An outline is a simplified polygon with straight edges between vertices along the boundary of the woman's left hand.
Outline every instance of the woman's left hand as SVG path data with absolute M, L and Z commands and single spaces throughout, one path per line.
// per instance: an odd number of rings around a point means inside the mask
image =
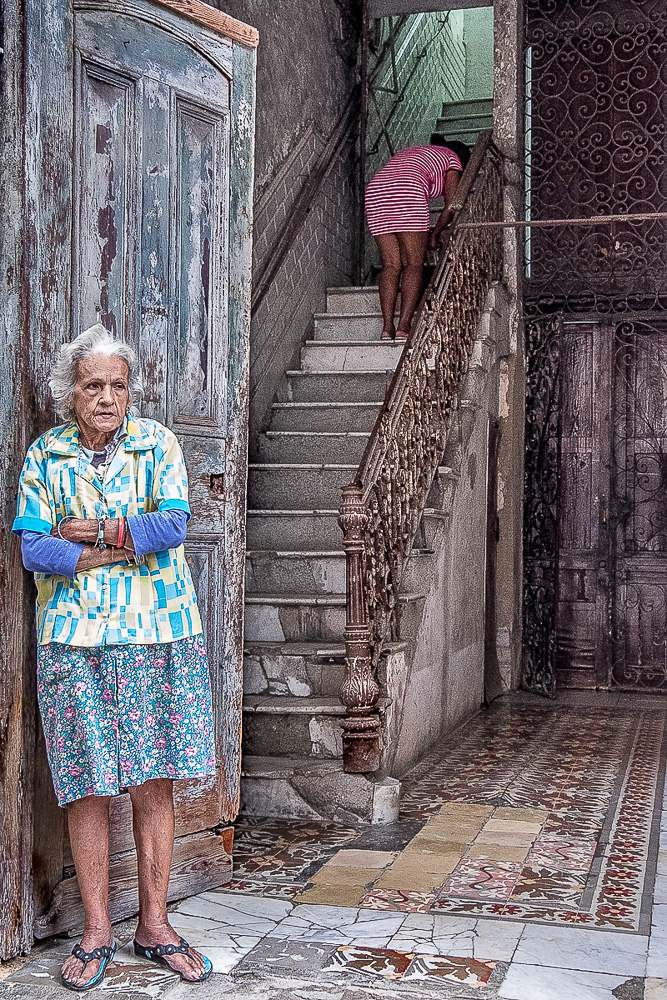
M 73 518 L 63 521 L 60 525 L 56 526 L 51 529 L 51 535 L 73 542 L 94 544 L 97 539 L 98 529 L 98 521 L 94 519 Z
M 429 232 L 428 243 L 428 249 L 433 250 L 437 249 L 440 241 L 440 235 L 436 233 L 435 229 L 431 229 Z

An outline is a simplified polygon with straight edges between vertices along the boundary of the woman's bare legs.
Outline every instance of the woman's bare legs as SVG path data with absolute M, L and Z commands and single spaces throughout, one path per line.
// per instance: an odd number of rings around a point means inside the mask
M 421 296 L 422 290 L 424 262 L 429 232 L 401 232 L 396 234 L 399 247 L 399 258 L 405 261 L 402 273 L 401 288 L 401 307 L 397 332 L 397 336 L 407 337 L 410 331 L 413 315 Z
M 396 234 L 389 233 L 376 236 L 375 240 L 382 258 L 382 270 L 379 277 L 379 291 L 380 303 L 383 319 L 382 339 L 393 339 L 395 331 L 394 320 L 402 267 L 399 241 Z
M 154 779 L 129 789 L 133 810 L 133 830 L 138 859 L 139 916 L 135 938 L 144 948 L 162 944 L 179 944 L 180 937 L 169 924 L 167 913 L 167 893 L 174 839 L 173 782 L 169 779 Z M 200 977 L 205 968 L 202 956 L 192 948 L 189 955 L 179 954 L 164 956 L 172 968 L 188 979 L 195 980 Z
M 85 914 L 85 926 L 81 944 L 84 951 L 89 952 L 112 943 L 113 937 L 108 905 L 109 857 L 109 796 L 88 796 L 72 803 L 67 807 L 70 842 Z M 62 973 L 69 980 L 80 986 L 88 982 L 99 972 L 100 961 L 96 960 L 88 964 L 82 974 L 83 962 L 71 955 L 62 967 Z

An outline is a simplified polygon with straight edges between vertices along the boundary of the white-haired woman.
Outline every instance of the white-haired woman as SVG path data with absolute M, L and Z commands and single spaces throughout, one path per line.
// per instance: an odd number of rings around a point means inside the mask
M 62 968 L 63 985 L 81 992 L 99 984 L 115 950 L 108 907 L 109 797 L 129 790 L 138 860 L 139 917 L 135 940 L 135 953 L 176 971 L 184 980 L 202 982 L 211 974 L 211 962 L 189 947 L 168 924 L 166 902 L 174 832 L 172 779 L 202 777 L 216 772 L 209 672 L 197 603 L 183 548 L 189 514 L 187 475 L 177 437 L 157 421 L 136 417 L 133 410 L 143 391 L 134 352 L 97 324 L 63 347 L 49 383 L 62 424 L 44 433 L 29 449 L 21 476 L 14 532 L 21 535 L 24 565 L 34 572 L 37 588 L 38 696 L 50 767 L 59 804 L 67 807 L 71 845 L 85 911 L 85 933 Z

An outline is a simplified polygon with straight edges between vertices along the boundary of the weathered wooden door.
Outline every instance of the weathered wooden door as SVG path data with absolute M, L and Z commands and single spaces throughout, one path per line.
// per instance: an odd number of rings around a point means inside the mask
M 147 391 L 141 412 L 172 426 L 182 443 L 190 478 L 191 518 L 186 548 L 204 618 L 212 678 L 219 769 L 216 780 L 176 783 L 177 836 L 170 894 L 173 899 L 225 881 L 231 876 L 231 822 L 236 816 L 239 793 L 250 246 L 255 32 L 202 4 L 177 0 L 91 0 L 43 4 L 34 0 L 28 6 L 28 42 L 33 54 L 31 99 L 45 131 L 34 136 L 39 162 L 31 179 L 38 230 L 31 323 L 38 430 L 52 421 L 44 377 L 61 343 L 98 321 L 139 351 Z M 37 936 L 45 936 L 81 924 L 81 905 L 62 819 L 54 803 L 42 753 L 35 810 Z M 136 911 L 130 804 L 126 795 L 113 800 L 111 905 L 114 918 Z
M 527 337 L 528 380 L 524 616 L 524 679 L 527 685 L 550 695 L 556 687 L 667 691 L 667 374 L 667 322 L 658 316 L 627 317 L 600 320 L 532 321 L 529 327 L 540 332 Z

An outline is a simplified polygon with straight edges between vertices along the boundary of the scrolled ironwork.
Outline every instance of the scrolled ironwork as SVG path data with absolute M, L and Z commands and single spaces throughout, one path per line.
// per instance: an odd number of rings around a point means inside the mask
M 567 221 L 582 216 L 661 212 L 667 208 L 664 178 L 667 155 L 667 82 L 664 71 L 667 48 L 667 9 L 661 0 L 525 0 L 526 90 L 527 135 L 526 148 L 526 196 L 531 220 L 563 218 L 563 225 L 555 229 L 533 230 L 527 243 L 527 310 L 534 313 L 560 310 L 613 313 L 667 308 L 667 219 L 657 219 L 578 228 Z
M 399 623 L 399 594 L 402 577 L 436 471 L 442 460 L 453 413 L 490 285 L 501 277 L 502 244 L 499 230 L 456 229 L 456 222 L 494 221 L 502 217 L 502 165 L 489 131 L 481 134 L 464 174 L 455 204 L 453 230 L 427 289 L 352 486 L 345 488 L 341 516 L 348 562 L 348 627 L 346 631 L 347 676 L 342 699 L 349 713 L 343 727 L 350 733 L 361 705 L 350 701 L 350 693 L 359 687 L 359 676 L 374 675 L 383 645 L 397 635 Z M 360 558 L 347 527 L 350 504 L 364 509 Z M 354 765 L 344 747 L 345 770 L 363 769 Z M 366 739 L 367 733 L 357 728 L 354 738 L 357 746 Z M 366 638 L 359 640 L 362 628 L 367 627 Z

